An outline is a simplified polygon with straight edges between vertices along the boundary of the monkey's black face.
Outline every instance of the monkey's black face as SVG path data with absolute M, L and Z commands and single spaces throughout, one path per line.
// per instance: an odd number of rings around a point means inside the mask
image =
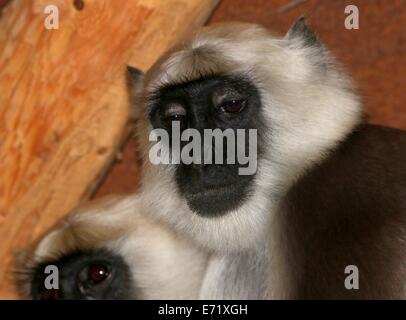
M 47 300 L 72 299 L 76 300 L 105 299 L 125 299 L 134 298 L 134 295 L 130 296 L 132 293 L 131 275 L 128 267 L 121 257 L 100 249 L 101 250 L 78 251 L 62 257 L 58 260 L 45 262 L 38 266 L 33 270 L 31 284 L 31 297 L 34 299 Z M 56 285 L 58 289 L 54 289 Z
M 150 100 L 150 120 L 154 129 L 165 129 L 169 134 L 169 143 L 173 153 L 174 139 L 181 140 L 179 144 L 182 156 L 184 151 L 189 150 L 194 159 L 192 163 L 186 163 L 182 157 L 176 166 L 175 178 L 179 190 L 186 199 L 190 208 L 201 216 L 212 216 L 224 214 L 240 206 L 250 195 L 251 188 L 256 173 L 242 174 L 240 169 L 249 166 L 251 160 L 255 161 L 255 165 L 261 151 L 261 134 L 264 126 L 261 114 L 261 101 L 259 91 L 248 78 L 241 76 L 212 76 L 183 84 L 166 87 L 158 91 Z M 200 138 L 191 135 L 184 140 L 183 134 L 187 128 L 199 133 Z M 174 122 L 179 126 L 182 138 L 176 137 Z M 243 164 L 240 160 L 241 153 L 251 159 Z M 200 152 L 192 151 L 191 146 L 200 148 Z M 251 140 L 250 134 L 255 134 L 255 141 Z M 254 149 L 249 147 L 254 143 Z

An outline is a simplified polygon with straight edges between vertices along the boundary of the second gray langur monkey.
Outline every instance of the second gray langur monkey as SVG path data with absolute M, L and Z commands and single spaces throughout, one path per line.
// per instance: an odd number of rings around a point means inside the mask
M 141 192 L 136 196 L 151 221 L 186 242 L 200 259 L 197 265 L 204 265 L 204 271 L 182 280 L 199 282 L 196 298 L 303 298 L 406 298 L 406 157 L 406 135 L 404 131 L 365 124 L 361 105 L 350 80 L 340 69 L 329 52 L 301 18 L 282 39 L 260 26 L 240 23 L 226 24 L 204 28 L 187 41 L 167 52 L 143 78 L 133 68 L 135 107 L 139 143 L 144 162 Z M 162 128 L 171 131 L 172 121 L 179 121 L 181 128 L 210 129 L 256 129 L 258 133 L 258 169 L 254 175 L 238 176 L 238 167 L 233 165 L 153 165 L 148 158 L 150 147 L 149 136 L 152 129 Z M 346 266 L 355 265 L 359 271 L 359 289 L 349 290 L 344 285 Z M 137 268 L 135 262 L 128 265 L 131 270 Z M 47 246 L 42 245 L 42 251 L 47 252 Z M 143 284 L 153 280 L 145 278 Z
M 18 255 L 17 283 L 21 297 L 44 300 L 75 299 L 79 300 L 112 299 L 197 299 L 207 263 L 207 254 L 164 226 L 153 221 L 147 216 L 148 210 L 144 209 L 141 197 L 134 195 L 132 196 L 113 196 L 90 203 L 75 210 L 51 230 L 30 250 L 26 250 Z M 51 272 L 45 272 L 47 266 L 56 266 L 59 270 L 57 287 L 47 287 L 45 281 Z M 52 277 L 54 285 L 56 280 Z

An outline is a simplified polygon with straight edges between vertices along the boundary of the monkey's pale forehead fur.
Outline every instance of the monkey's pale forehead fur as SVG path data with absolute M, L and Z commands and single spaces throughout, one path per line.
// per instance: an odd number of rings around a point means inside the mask
M 171 50 L 158 61 L 147 74 L 144 81 L 143 96 L 151 95 L 162 87 L 186 82 L 210 75 L 244 75 L 256 85 L 260 93 L 263 113 L 269 131 L 265 137 L 266 151 L 258 160 L 258 169 L 252 196 L 239 208 L 220 217 L 210 218 L 201 217 L 190 211 L 184 198 L 179 195 L 173 178 L 173 170 L 169 167 L 152 166 L 146 157 L 142 189 L 149 207 L 155 217 L 173 226 L 179 232 L 189 236 L 201 245 L 210 249 L 238 250 L 250 247 L 264 237 L 263 233 L 269 230 L 277 215 L 279 201 L 288 188 L 309 168 L 320 160 L 359 123 L 362 113 L 359 100 L 353 92 L 350 79 L 337 68 L 328 50 L 317 41 L 310 41 L 303 32 L 293 29 L 284 37 L 277 37 L 261 26 L 241 23 L 228 23 L 203 28 L 190 39 Z M 143 152 L 147 157 L 147 144 L 150 127 L 140 125 L 139 132 Z

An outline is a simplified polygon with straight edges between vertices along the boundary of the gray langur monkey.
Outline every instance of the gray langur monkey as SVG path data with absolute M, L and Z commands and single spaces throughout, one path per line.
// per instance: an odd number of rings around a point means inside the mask
M 126 292 L 114 297 L 227 299 L 406 298 L 406 133 L 400 130 L 370 125 L 365 122 L 360 100 L 354 92 L 352 82 L 338 66 L 329 52 L 300 18 L 283 38 L 279 38 L 260 26 L 240 23 L 222 24 L 203 28 L 190 39 L 169 50 L 144 76 L 132 68 L 134 107 L 138 117 L 137 130 L 143 165 L 141 190 L 138 194 L 116 201 L 114 206 L 101 206 L 94 212 L 85 210 L 65 226 L 52 232 L 41 241 L 25 264 L 32 266 L 25 282 L 30 287 L 25 290 L 35 296 L 42 276 L 35 276 L 46 261 L 57 261 L 76 266 L 75 261 L 94 261 L 103 256 L 128 279 L 132 279 L 130 287 L 117 286 L 124 279 L 112 280 L 92 297 L 112 297 L 111 288 L 122 288 Z M 170 129 L 176 120 L 181 128 L 210 129 L 256 129 L 258 134 L 256 174 L 240 176 L 236 165 L 202 164 L 152 164 L 148 158 L 151 143 L 149 137 L 152 129 Z M 360 279 L 356 287 L 348 288 L 345 284 L 347 266 L 355 267 Z M 91 278 L 88 267 L 85 275 Z
M 137 194 L 132 196 L 112 196 L 90 203 L 75 210 L 42 238 L 38 243 L 34 244 L 32 250 L 25 250 L 17 255 L 18 270 L 16 279 L 21 298 L 46 299 L 197 299 L 207 262 L 207 254 L 163 226 L 154 222 L 144 213 L 149 212 L 143 206 L 143 202 Z M 49 265 L 58 267 L 58 290 L 45 287 L 45 279 L 51 274 L 44 271 Z

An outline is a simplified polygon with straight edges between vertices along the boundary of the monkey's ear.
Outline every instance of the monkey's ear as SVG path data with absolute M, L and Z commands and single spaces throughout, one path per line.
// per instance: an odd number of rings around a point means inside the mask
M 321 44 L 315 33 L 307 26 L 304 15 L 297 20 L 289 30 L 286 36 L 286 39 L 290 40 L 294 40 L 296 39 L 301 40 L 304 45 L 307 46 L 320 46 Z
M 133 80 L 138 81 L 143 79 L 144 77 L 144 73 L 140 70 L 136 68 L 129 65 L 127 65 L 127 70 L 128 74 Z
M 140 70 L 134 67 L 127 65 L 127 83 L 130 89 L 135 92 L 139 91 L 142 86 L 144 78 L 144 73 Z

